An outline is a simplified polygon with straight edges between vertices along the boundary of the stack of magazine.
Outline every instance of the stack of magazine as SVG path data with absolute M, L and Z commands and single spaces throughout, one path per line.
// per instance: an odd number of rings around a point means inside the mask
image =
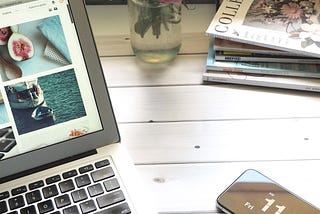
M 320 92 L 320 0 L 284 0 L 280 1 L 276 0 L 223 0 L 219 6 L 218 10 L 213 19 L 206 32 L 210 37 L 206 70 L 203 74 L 203 80 L 213 82 L 221 82 L 261 86 L 294 89 L 299 90 L 316 91 Z

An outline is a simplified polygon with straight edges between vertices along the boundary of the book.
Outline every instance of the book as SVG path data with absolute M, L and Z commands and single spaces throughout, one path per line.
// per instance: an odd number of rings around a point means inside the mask
M 320 18 L 320 5 L 319 0 L 284 0 L 280 1 L 276 0 L 223 0 L 218 10 L 206 31 L 207 35 L 219 38 L 276 49 L 314 57 L 320 57 L 320 26 L 319 22 Z
M 204 82 L 215 82 L 246 85 L 257 86 L 270 87 L 275 88 L 290 89 L 306 91 L 320 92 L 320 79 L 314 78 L 287 77 L 287 76 L 263 75 L 250 74 L 218 71 L 209 70 L 205 70 L 202 77 Z
M 238 73 L 263 74 L 271 75 L 288 76 L 316 78 L 320 78 L 320 64 L 313 64 L 291 63 L 264 62 L 237 62 L 219 61 L 215 60 L 214 39 L 211 39 L 209 43 L 208 55 L 206 63 L 206 69 L 209 70 L 222 71 Z
M 215 38 L 214 41 L 214 46 L 216 51 L 225 51 L 244 52 L 256 53 L 267 54 L 274 54 L 288 56 L 299 56 L 301 55 L 291 52 L 283 51 L 275 49 L 254 45 L 228 40 L 217 38 Z
M 226 51 L 220 51 L 215 49 L 215 60 L 220 61 L 251 62 L 273 62 L 294 63 L 301 63 L 316 64 L 320 64 L 320 58 L 304 56 L 300 56 L 294 55 L 293 56 L 287 55 L 279 55 L 274 53 L 268 54 L 270 53 L 256 53 L 248 52 Z

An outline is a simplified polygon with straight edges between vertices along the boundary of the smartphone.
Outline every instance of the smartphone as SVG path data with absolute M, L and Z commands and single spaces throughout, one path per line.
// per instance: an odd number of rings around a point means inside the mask
M 320 210 L 315 207 L 301 198 L 290 192 L 272 180 L 255 170 L 249 169 L 240 175 L 217 199 L 217 207 L 224 212 L 228 214 L 320 214 Z

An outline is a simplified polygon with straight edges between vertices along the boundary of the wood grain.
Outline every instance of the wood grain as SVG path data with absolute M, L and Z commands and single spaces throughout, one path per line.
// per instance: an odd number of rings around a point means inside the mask
M 216 209 L 215 201 L 219 194 L 246 169 L 251 168 L 257 169 L 282 185 L 320 208 L 319 194 L 320 190 L 319 185 L 320 175 L 316 172 L 320 163 L 319 148 L 320 137 L 318 128 L 320 121 L 320 101 L 318 93 L 224 84 L 205 85 L 202 81 L 202 73 L 205 68 L 208 38 L 203 34 L 214 13 L 210 5 L 203 5 L 187 13 L 183 19 L 183 44 L 180 54 L 174 62 L 163 66 L 145 65 L 138 62 L 131 51 L 126 7 L 89 7 L 89 12 L 110 94 L 123 143 L 127 148 L 134 161 L 144 183 L 154 194 L 159 213 L 215 214 L 220 212 Z

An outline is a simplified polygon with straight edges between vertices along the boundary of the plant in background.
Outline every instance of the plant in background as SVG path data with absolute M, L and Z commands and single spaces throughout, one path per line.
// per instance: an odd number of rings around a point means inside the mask
M 183 0 L 140 0 L 141 5 L 142 5 L 139 9 L 139 13 L 138 18 L 134 26 L 134 31 L 138 34 L 143 38 L 149 29 L 151 28 L 153 35 L 157 38 L 159 38 L 162 29 L 169 31 L 170 29 L 169 24 L 177 24 L 181 22 L 181 5 L 183 4 Z M 149 6 L 142 6 L 147 5 Z

